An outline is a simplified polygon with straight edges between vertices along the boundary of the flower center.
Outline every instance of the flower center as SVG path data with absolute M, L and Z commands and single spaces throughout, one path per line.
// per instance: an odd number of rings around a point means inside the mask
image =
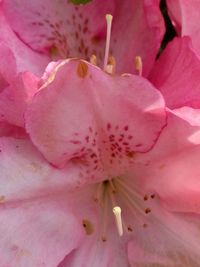
M 117 177 L 111 180 L 106 180 L 98 184 L 95 200 L 99 205 L 103 213 L 102 220 L 102 231 L 101 229 L 102 238 L 101 238 L 103 242 L 107 241 L 107 230 L 108 220 L 112 217 L 110 216 L 113 212 L 116 227 L 118 234 L 120 237 L 133 231 L 134 227 L 133 223 L 134 224 L 139 224 L 143 229 L 148 227 L 147 218 L 152 213 L 152 209 L 153 201 L 155 198 L 155 194 L 149 195 L 143 192 L 138 191 L 137 188 L 133 187 L 132 183 L 127 180 L 120 177 Z

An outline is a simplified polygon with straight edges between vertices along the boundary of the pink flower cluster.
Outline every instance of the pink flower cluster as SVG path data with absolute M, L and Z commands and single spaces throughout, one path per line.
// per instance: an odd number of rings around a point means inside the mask
M 200 261 L 200 74 L 200 27 L 198 21 L 200 14 L 200 3 L 195 0 L 167 0 L 168 10 L 178 36 L 170 42 L 156 61 L 155 59 L 166 29 L 159 7 L 159 0 L 94 0 L 85 5 L 75 5 L 65 0 L 45 0 L 41 1 L 13 0 L 0 0 L 0 267 L 200 267 Z M 107 16 L 107 27 L 105 20 L 105 14 L 113 14 Z

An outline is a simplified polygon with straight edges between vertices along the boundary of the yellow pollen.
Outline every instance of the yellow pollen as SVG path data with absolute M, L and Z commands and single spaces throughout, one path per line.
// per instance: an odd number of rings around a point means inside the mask
M 88 73 L 88 65 L 83 61 L 79 61 L 77 68 L 77 74 L 81 79 L 82 77 L 82 79 L 86 77 Z
M 107 73 L 112 74 L 115 72 L 116 64 L 115 58 L 112 56 L 110 56 L 108 60 L 108 63 L 105 70 Z
M 96 66 L 97 66 L 97 59 L 96 55 L 93 54 L 90 58 L 90 63 Z
M 112 22 L 113 16 L 110 14 L 106 14 L 107 29 L 106 42 L 105 52 L 104 63 L 104 69 L 106 72 L 106 68 L 108 63 L 109 54 L 110 42 L 111 32 Z
M 121 208 L 119 206 L 115 206 L 113 209 L 113 214 L 114 212 L 116 224 L 119 236 L 122 236 L 123 234 L 122 218 L 121 217 Z
M 140 56 L 136 56 L 135 59 L 135 68 L 139 75 L 140 76 L 142 76 L 142 72 L 143 68 L 142 59 Z

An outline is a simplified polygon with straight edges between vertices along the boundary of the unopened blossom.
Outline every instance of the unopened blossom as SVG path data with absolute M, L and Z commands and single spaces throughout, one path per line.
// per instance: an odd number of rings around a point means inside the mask
M 135 73 L 134 63 L 135 57 L 139 55 L 143 60 L 143 75 L 147 76 L 153 64 L 164 34 L 164 25 L 160 10 L 159 9 L 159 0 L 151 1 L 131 0 L 123 1 L 119 0 L 103 1 L 94 0 L 86 5 L 82 5 L 76 6 L 65 0 L 53 1 L 49 0 L 32 2 L 19 0 L 3 0 L 0 4 L 0 42 L 7 44 L 14 54 L 18 63 L 22 64 L 25 70 L 31 71 L 35 74 L 42 74 L 44 70 L 44 62 L 71 57 L 76 57 L 89 60 L 92 54 L 97 56 L 99 66 L 103 66 L 104 51 L 106 31 L 105 14 L 110 13 L 114 16 L 113 23 L 111 46 L 112 50 L 111 52 L 118 62 L 116 71 L 121 73 L 126 72 Z

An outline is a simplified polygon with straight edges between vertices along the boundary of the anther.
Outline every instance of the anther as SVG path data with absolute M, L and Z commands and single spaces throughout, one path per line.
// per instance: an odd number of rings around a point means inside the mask
M 140 56 L 136 56 L 135 59 L 135 68 L 138 73 L 139 76 L 142 76 L 142 72 L 143 68 L 142 60 Z
M 97 59 L 96 55 L 93 54 L 90 58 L 90 63 L 96 66 L 97 66 Z
M 148 195 L 144 195 L 144 199 L 143 197 L 144 201 L 146 201 L 148 200 Z
M 109 49 L 110 45 L 111 29 L 113 16 L 110 14 L 106 14 L 107 29 L 106 42 L 105 52 L 104 63 L 104 71 L 106 71 L 107 63 L 108 65 Z
M 115 72 L 116 66 L 116 62 L 114 57 L 112 56 L 110 56 L 108 60 L 108 63 L 105 70 L 107 73 L 112 74 Z
M 131 226 L 128 226 L 127 229 L 129 232 L 132 232 L 133 230 Z
M 122 218 L 121 217 L 121 208 L 117 206 L 113 208 L 113 212 L 115 216 L 115 219 L 118 232 L 119 236 L 122 236 L 123 234 Z
M 148 226 L 148 224 L 144 223 L 143 226 L 145 228 L 149 227 Z
M 145 211 L 146 215 L 147 214 L 151 212 L 151 209 L 150 208 L 146 208 Z

